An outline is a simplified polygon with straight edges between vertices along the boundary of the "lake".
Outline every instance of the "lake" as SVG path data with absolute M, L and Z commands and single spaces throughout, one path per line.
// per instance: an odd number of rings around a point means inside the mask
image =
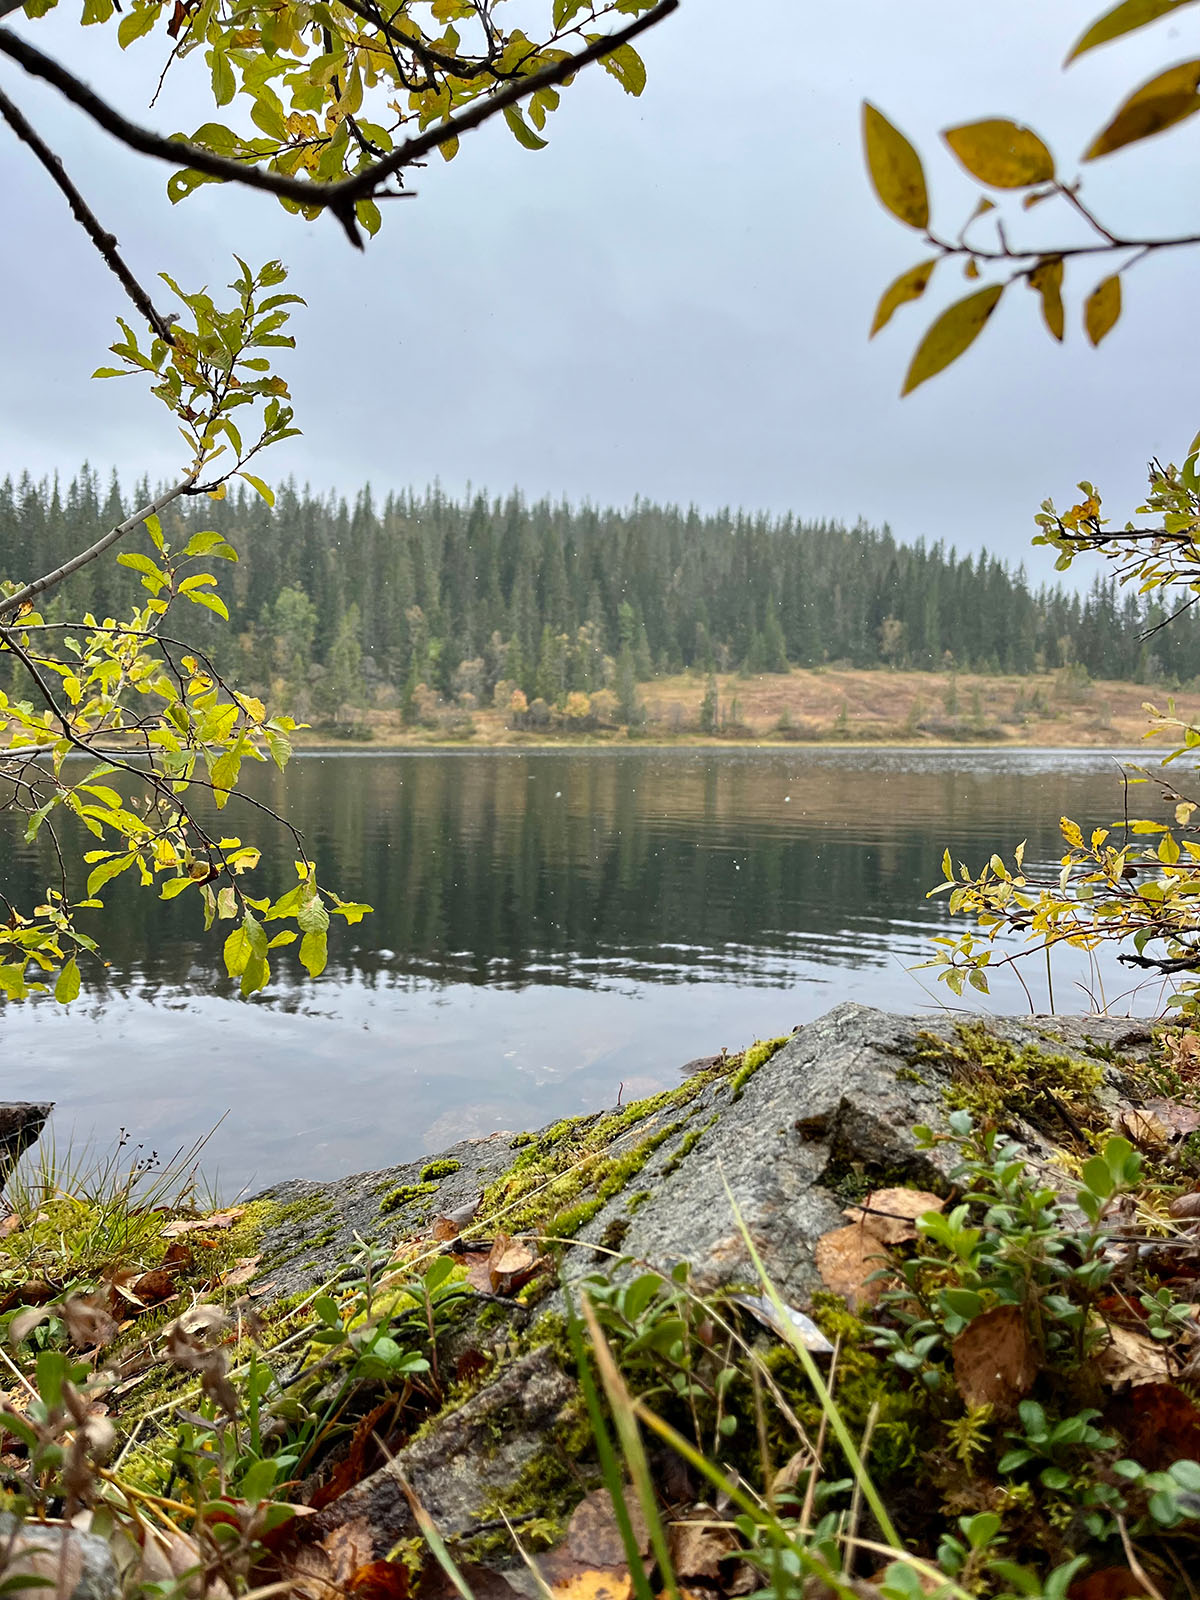
M 945 847 L 973 864 L 1028 837 L 1027 863 L 1059 856 L 1058 815 L 1069 814 L 1087 830 L 1122 815 L 1121 777 L 1112 756 L 1096 752 L 638 748 L 299 755 L 285 774 L 256 768 L 251 792 L 296 821 L 326 883 L 377 908 L 362 924 L 331 929 L 329 969 L 314 983 L 283 949 L 267 996 L 243 1003 L 222 973 L 219 928 L 206 937 L 196 903 L 158 901 L 124 878 L 108 887 L 107 970 L 68 1011 L 49 1000 L 0 1009 L 5 1097 L 56 1099 L 56 1139 L 108 1140 L 120 1127 L 166 1156 L 226 1115 L 206 1149 L 205 1168 L 226 1196 L 289 1176 L 326 1177 L 412 1158 L 463 1137 L 535 1126 L 673 1085 L 687 1060 L 784 1032 L 847 999 L 910 1012 L 955 1000 L 927 974 L 910 972 L 947 920 L 943 901 L 926 901 Z M 1089 1010 L 1089 993 L 1120 1011 L 1156 1011 L 1162 984 L 1141 986 L 1109 957 L 1100 968 L 1060 951 L 1052 975 L 1059 1009 Z M 47 840 L 26 847 L 12 821 L 0 821 L 0 874 L 18 902 L 54 877 Z M 264 878 L 277 893 L 293 879 L 291 846 L 231 802 L 224 826 L 264 846 Z M 988 1007 L 1023 1012 L 1029 1005 L 1012 977 L 998 977 Z M 1046 968 L 1034 963 L 1027 974 L 1038 1007 L 1047 1005 Z

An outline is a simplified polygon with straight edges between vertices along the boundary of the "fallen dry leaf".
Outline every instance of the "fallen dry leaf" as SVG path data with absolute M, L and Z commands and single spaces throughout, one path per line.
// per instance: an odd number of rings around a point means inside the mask
M 98 1296 L 77 1296 L 69 1298 L 62 1304 L 61 1313 L 71 1343 L 79 1350 L 90 1350 L 109 1344 L 118 1332 L 118 1324 Z
M 309 1503 L 314 1510 L 321 1510 L 360 1482 L 366 1474 L 366 1454 L 373 1441 L 374 1431 L 387 1413 L 395 1409 L 395 1399 L 387 1398 L 362 1417 L 355 1427 L 347 1455 L 334 1469 L 330 1477 L 313 1492 Z
M 1105 1421 L 1116 1427 L 1124 1437 L 1127 1454 L 1152 1471 L 1165 1470 L 1178 1459 L 1200 1460 L 1200 1411 L 1175 1384 L 1158 1382 L 1145 1384 L 1121 1392 L 1106 1411 Z
M 220 1277 L 219 1284 L 223 1287 L 235 1287 L 248 1283 L 255 1277 L 262 1259 L 261 1255 L 248 1258 L 242 1258 L 236 1261 L 231 1269 Z
M 592 1568 L 615 1568 L 623 1566 L 627 1557 L 608 1489 L 601 1488 L 589 1493 L 576 1508 L 568 1524 L 565 1545 L 567 1552 L 581 1565 Z M 644 1555 L 651 1548 L 648 1530 L 635 1496 L 629 1492 L 625 1497 L 625 1504 L 639 1552 Z
M 1166 1029 L 1161 1039 L 1164 1063 L 1186 1082 L 1200 1082 L 1200 1034 L 1190 1030 L 1176 1034 Z
M 1169 1213 L 1172 1218 L 1179 1219 L 1191 1219 L 1200 1217 L 1200 1189 L 1177 1197 L 1170 1204 Z
M 456 1239 L 475 1217 L 482 1199 L 482 1191 L 476 1200 L 468 1202 L 453 1210 L 435 1217 L 432 1226 L 432 1236 L 434 1240 L 444 1242 Z
M 1175 1138 L 1181 1138 L 1200 1130 L 1200 1108 L 1178 1100 L 1166 1098 L 1154 1098 L 1145 1102 L 1143 1108 L 1163 1122 Z
M 874 1274 L 887 1264 L 883 1244 L 858 1224 L 852 1224 L 826 1234 L 817 1241 L 814 1254 L 816 1265 L 823 1281 L 830 1290 L 843 1296 L 853 1311 L 875 1304 L 888 1285 L 887 1277 L 873 1278 Z
M 878 1190 L 868 1194 L 862 1203 L 847 1207 L 844 1214 L 884 1244 L 898 1244 L 918 1238 L 916 1219 L 928 1212 L 942 1210 L 945 1201 L 930 1192 L 896 1187 Z
M 1129 1107 L 1122 1110 L 1118 1119 L 1119 1129 L 1136 1145 L 1143 1150 L 1151 1152 L 1164 1150 L 1170 1144 L 1170 1134 L 1166 1125 L 1152 1113 L 1146 1110 Z
M 514 1238 L 503 1232 L 498 1231 L 486 1255 L 475 1252 L 469 1266 L 466 1280 L 469 1286 L 482 1293 L 505 1295 L 514 1294 L 536 1274 L 548 1265 L 548 1259 L 535 1254 L 528 1241 Z
M 135 1278 L 128 1286 L 128 1292 L 141 1307 L 145 1308 L 160 1304 L 173 1296 L 177 1290 L 176 1279 L 170 1271 L 160 1267 L 146 1272 Z
M 0 1238 L 7 1237 L 20 1230 L 22 1226 L 21 1219 L 13 1213 L 0 1220 Z
M 725 1526 L 716 1526 L 712 1521 L 686 1520 L 673 1523 L 670 1528 L 670 1551 L 675 1572 L 683 1580 L 716 1583 L 722 1576 L 721 1562 L 739 1548 L 737 1537 Z
M 952 1351 L 955 1377 L 961 1396 L 968 1407 L 991 1405 L 1000 1413 L 1010 1411 L 1031 1389 L 1037 1377 L 1037 1361 L 1021 1306 L 1002 1305 L 994 1307 L 975 1318 L 953 1343 Z
M 1068 1600 L 1141 1600 L 1147 1593 L 1146 1589 L 1127 1567 L 1108 1567 L 1091 1572 L 1075 1580 L 1068 1589 Z
M 597 1570 L 583 1570 L 573 1576 L 552 1584 L 552 1592 L 557 1600 L 629 1600 L 634 1589 L 628 1571 Z
M 1113 1324 L 1108 1327 L 1109 1342 L 1100 1352 L 1097 1358 L 1098 1369 L 1109 1386 L 1115 1389 L 1130 1384 L 1136 1385 L 1165 1380 L 1170 1376 L 1167 1354 L 1162 1344 L 1139 1330 L 1127 1328 L 1119 1324 Z
M 410 1590 L 408 1570 L 403 1563 L 383 1560 L 369 1562 L 355 1570 L 345 1588 L 345 1593 L 355 1595 L 361 1600 L 407 1600 Z
M 175 1238 L 188 1233 L 222 1231 L 231 1228 L 245 1212 L 246 1207 L 242 1206 L 215 1213 L 203 1218 L 189 1219 L 176 1219 L 166 1224 L 161 1231 L 161 1236 L 165 1238 Z
M 162 1267 L 180 1272 L 189 1270 L 194 1265 L 194 1251 L 186 1244 L 178 1240 L 169 1245 L 160 1264 Z

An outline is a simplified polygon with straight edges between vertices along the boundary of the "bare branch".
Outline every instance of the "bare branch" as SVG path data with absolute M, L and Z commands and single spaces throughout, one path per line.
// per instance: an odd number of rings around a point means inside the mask
M 31 582 L 10 596 L 0 598 L 0 620 L 18 611 L 38 595 L 55 586 L 103 554 L 122 537 L 189 490 L 195 482 L 198 468 L 171 488 L 119 524 L 90 546 L 51 572 Z
M 116 238 L 105 230 L 66 173 L 62 161 L 44 142 L 14 103 L 0 89 L 0 113 L 18 138 L 28 145 L 65 197 L 74 216 L 121 284 L 129 298 L 159 338 L 170 344 L 174 342 L 170 323 L 157 309 L 118 252 Z
M 0 52 L 21 65 L 28 73 L 47 82 L 128 148 L 173 164 L 181 164 L 212 177 L 266 191 L 304 206 L 326 208 L 338 218 L 352 243 L 361 249 L 362 243 L 355 215 L 355 204 L 371 197 L 392 176 L 541 89 L 561 84 L 585 66 L 613 52 L 678 9 L 680 0 L 662 0 L 654 9 L 618 31 L 559 61 L 521 78 L 399 146 L 385 158 L 338 182 L 320 183 L 275 172 L 220 155 L 184 140 L 165 137 L 131 122 L 56 61 L 6 28 L 0 28 Z

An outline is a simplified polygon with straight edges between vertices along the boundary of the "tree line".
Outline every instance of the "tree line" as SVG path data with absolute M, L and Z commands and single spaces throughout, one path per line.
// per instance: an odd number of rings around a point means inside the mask
M 375 497 L 368 486 L 351 498 L 319 494 L 288 482 L 270 506 L 246 489 L 231 490 L 224 499 L 183 502 L 163 520 L 169 540 L 214 527 L 238 550 L 239 561 L 220 576 L 230 622 L 207 613 L 196 619 L 197 641 L 242 685 L 286 690 L 306 715 L 337 715 L 356 705 L 392 703 L 415 716 L 424 696 L 470 707 L 518 695 L 562 707 L 572 694 L 610 693 L 619 714 L 634 707 L 637 682 L 678 670 L 773 672 L 825 663 L 1023 673 L 1074 666 L 1094 676 L 1184 682 L 1200 674 L 1200 623 L 1190 611 L 1170 628 L 1145 636 L 1162 618 L 1161 608 L 1101 577 L 1085 595 L 1054 586 L 1031 587 L 1023 569 L 937 543 L 900 544 L 888 529 L 725 510 L 709 513 L 637 500 L 624 510 L 471 494 L 457 500 L 436 488 Z M 150 495 L 145 483 L 126 496 L 118 480 L 84 466 L 67 482 L 23 476 L 0 483 L 0 577 L 19 580 L 66 557 Z M 121 615 L 138 592 L 136 572 L 95 562 L 45 608 L 49 619 Z

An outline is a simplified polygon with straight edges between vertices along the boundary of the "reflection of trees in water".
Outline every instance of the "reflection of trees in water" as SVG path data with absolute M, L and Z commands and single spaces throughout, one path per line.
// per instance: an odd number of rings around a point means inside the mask
M 1057 815 L 1110 822 L 1120 802 L 1114 779 L 1096 770 L 1022 773 L 987 762 L 973 768 L 910 770 L 795 754 L 636 753 L 595 755 L 362 757 L 296 761 L 286 775 L 255 772 L 255 792 L 298 822 L 325 881 L 376 906 L 376 916 L 331 938 L 330 975 L 394 988 L 452 981 L 507 985 L 714 981 L 787 984 L 793 960 L 858 967 L 890 959 L 890 946 L 911 949 L 945 912 L 924 899 L 945 845 L 971 858 L 998 840 L 1029 838 L 1029 858 L 1058 855 Z M 121 878 L 107 889 L 109 978 L 96 991 L 134 986 L 142 996 L 184 991 L 233 993 L 218 969 L 220 938 L 202 933 L 198 905 L 165 904 Z M 53 880 L 49 842 L 28 846 L 0 831 L 0 874 L 25 895 Z M 264 881 L 281 890 L 291 877 L 291 850 L 254 828 L 264 851 Z M 291 952 L 282 950 L 276 1004 L 289 1011 L 308 1008 Z

